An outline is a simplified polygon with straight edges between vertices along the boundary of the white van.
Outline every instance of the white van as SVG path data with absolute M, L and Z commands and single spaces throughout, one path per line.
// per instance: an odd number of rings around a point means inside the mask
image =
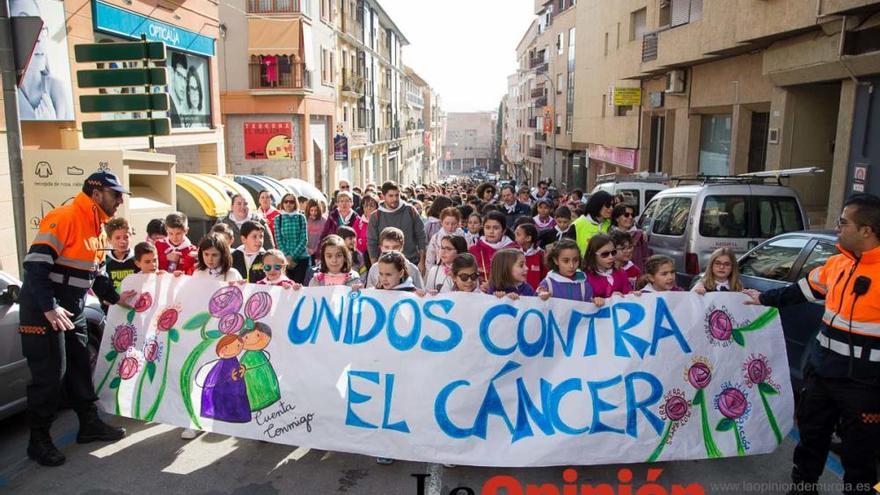
M 668 188 L 665 182 L 669 179 L 664 175 L 641 173 L 628 175 L 608 174 L 597 176 L 597 186 L 592 190 L 591 194 L 604 190 L 614 196 L 621 194 L 625 199 L 625 203 L 633 205 L 637 219 L 645 207 L 657 193 Z

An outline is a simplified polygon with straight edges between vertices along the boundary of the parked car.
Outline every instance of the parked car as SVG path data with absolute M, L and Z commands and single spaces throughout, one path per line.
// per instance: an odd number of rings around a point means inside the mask
M 712 252 L 719 248 L 729 248 L 738 254 L 744 253 L 765 240 L 784 233 L 809 229 L 808 218 L 802 202 L 795 191 L 788 186 L 728 181 L 722 181 L 675 187 L 661 191 L 652 199 L 637 222 L 637 226 L 648 234 L 648 244 L 652 253 L 668 255 L 675 261 L 678 285 L 688 287 L 694 277 L 704 269 Z
M 633 174 L 620 176 L 615 174 L 608 174 L 597 178 L 598 183 L 590 194 L 600 191 L 605 191 L 614 196 L 621 194 L 626 203 L 634 207 L 636 219 L 656 194 L 668 188 L 665 182 L 666 177 L 647 174 Z
M 22 282 L 8 273 L 0 271 L 0 420 L 26 409 L 26 388 L 30 380 L 30 373 L 21 349 L 21 342 L 18 331 L 19 320 L 18 296 Z M 94 369 L 101 341 L 106 316 L 101 309 L 99 300 L 89 294 L 85 311 L 89 338 L 88 345 L 92 367 Z
M 813 230 L 782 234 L 760 244 L 739 258 L 738 262 L 742 281 L 745 288 L 755 289 L 762 292 L 786 286 L 807 276 L 811 270 L 824 264 L 829 257 L 838 254 L 836 232 L 829 230 Z M 800 304 L 781 308 L 780 312 L 792 382 L 795 391 L 801 390 L 803 382 L 803 369 L 807 359 L 809 346 L 818 333 L 824 311 L 824 304 L 820 301 Z

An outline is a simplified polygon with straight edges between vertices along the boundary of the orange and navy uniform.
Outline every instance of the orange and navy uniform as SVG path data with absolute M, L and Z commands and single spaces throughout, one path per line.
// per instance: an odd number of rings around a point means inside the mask
M 760 303 L 770 306 L 781 306 L 809 301 L 824 300 L 825 309 L 817 342 L 810 356 L 811 363 L 820 375 L 831 378 L 877 379 L 880 375 L 880 247 L 864 252 L 859 258 L 839 246 L 840 254 L 830 257 L 825 264 L 814 269 L 795 285 L 762 294 Z M 865 277 L 871 280 L 867 293 L 860 295 L 855 294 L 854 288 L 859 277 Z
M 22 325 L 45 325 L 46 321 L 42 313 L 61 306 L 73 313 L 76 318 L 82 315 L 85 294 L 92 289 L 101 300 L 114 304 L 120 299 L 109 278 L 98 271 L 105 244 L 103 225 L 110 218 L 90 197 L 80 192 L 72 203 L 52 210 L 41 221 L 38 232 L 24 260 L 24 273 L 21 300 Z

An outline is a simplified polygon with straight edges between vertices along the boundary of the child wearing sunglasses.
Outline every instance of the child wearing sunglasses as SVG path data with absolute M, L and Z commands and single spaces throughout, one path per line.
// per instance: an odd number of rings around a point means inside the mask
M 645 262 L 650 255 L 645 232 L 635 227 L 635 209 L 631 204 L 625 203 L 621 203 L 614 207 L 612 214 L 612 219 L 613 225 L 610 232 L 620 231 L 629 233 L 631 237 L 632 252 L 631 257 L 631 261 L 640 271 L 644 271 Z
M 626 274 L 631 286 L 634 288 L 638 279 L 641 275 L 641 271 L 632 260 L 633 247 L 631 233 L 619 230 L 613 230 L 610 235 L 615 247 L 617 253 L 615 257 L 615 268 L 623 270 Z
M 605 234 L 597 234 L 589 239 L 584 260 L 584 271 L 593 290 L 594 297 L 608 298 L 614 295 L 624 295 L 631 292 L 631 285 L 625 272 L 619 269 L 615 269 L 615 259 L 617 251 L 611 238 Z
M 265 252 L 263 259 L 263 263 L 262 268 L 266 277 L 257 282 L 258 285 L 263 285 L 280 286 L 289 289 L 298 290 L 303 286 L 287 277 L 286 272 L 287 264 L 287 259 L 281 251 L 276 249 L 272 249 Z
M 439 292 L 443 293 L 461 291 L 459 292 L 481 293 L 479 286 L 479 278 L 478 267 L 476 259 L 471 253 L 463 253 L 455 256 L 451 264 L 451 285 L 444 285 Z

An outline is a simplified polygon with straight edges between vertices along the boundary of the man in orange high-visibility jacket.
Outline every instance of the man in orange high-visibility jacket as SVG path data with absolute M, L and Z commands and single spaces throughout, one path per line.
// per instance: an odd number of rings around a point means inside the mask
M 62 464 L 66 459 L 51 441 L 50 428 L 56 416 L 63 390 L 79 418 L 77 442 L 110 441 L 124 437 L 124 430 L 107 425 L 98 417 L 89 354 L 86 346 L 88 338 L 84 314 L 85 296 L 90 288 L 102 300 L 112 304 L 126 302 L 134 293 L 124 293 L 121 301 L 108 276 L 98 273 L 96 262 L 103 253 L 102 227 L 122 203 L 122 195 L 129 193 L 112 173 L 101 171 L 93 174 L 86 179 L 82 192 L 77 195 L 72 203 L 52 210 L 42 220 L 37 234 L 24 260 L 24 273 L 19 304 L 22 351 L 27 360 L 32 379 L 27 389 L 27 403 L 31 429 L 27 455 L 42 465 L 55 466 Z
M 837 228 L 840 254 L 830 257 L 825 264 L 812 270 L 806 278 L 787 287 L 762 293 L 752 290 L 753 303 L 777 307 L 824 299 L 825 311 L 816 341 L 812 342 L 808 362 L 804 371 L 805 385 L 797 409 L 797 423 L 801 439 L 795 449 L 792 477 L 796 487 L 789 493 L 804 494 L 818 494 L 817 481 L 823 471 L 835 426 L 843 440 L 841 458 L 844 469 L 844 493 L 874 494 L 873 486 L 877 483 L 876 454 L 880 439 L 880 197 L 860 193 L 846 200 Z

